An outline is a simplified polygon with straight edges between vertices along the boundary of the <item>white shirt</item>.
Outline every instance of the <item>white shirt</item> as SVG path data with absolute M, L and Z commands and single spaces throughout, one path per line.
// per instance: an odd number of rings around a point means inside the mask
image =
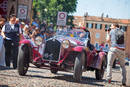
M 9 22 L 9 26 L 10 25 L 12 29 L 14 29 L 14 25 L 16 24 L 11 24 L 11 22 Z M 2 29 L 2 32 L 5 32 L 5 24 Z M 22 32 L 20 28 L 19 30 L 19 34 L 23 33 Z M 10 38 L 6 37 L 6 39 L 11 40 Z
M 16 24 L 11 24 L 9 21 L 9 25 L 10 25 L 12 29 L 14 29 L 14 25 Z M 2 29 L 2 32 L 5 32 L 5 24 Z M 19 32 L 21 35 L 22 32 L 20 28 L 19 27 Z

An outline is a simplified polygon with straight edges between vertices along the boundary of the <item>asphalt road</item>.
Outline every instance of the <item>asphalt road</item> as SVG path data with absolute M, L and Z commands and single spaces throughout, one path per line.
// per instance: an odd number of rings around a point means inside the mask
M 107 83 L 105 79 L 106 77 L 106 71 L 103 79 L 99 81 L 95 79 L 95 72 L 89 71 L 83 73 L 83 77 L 81 82 L 80 83 L 74 82 L 73 78 L 73 74 L 72 73 L 64 72 L 59 71 L 58 74 L 53 74 L 48 70 L 36 68 L 29 68 L 29 69 L 26 76 L 19 76 L 17 72 L 17 70 L 11 69 L 6 69 L 2 67 L 0 69 L 0 87 L 124 87 L 121 84 L 121 72 L 119 66 L 117 66 L 116 69 L 113 69 L 113 74 L 112 83 L 110 84 Z M 130 66 L 128 67 L 127 65 L 127 71 L 130 71 Z

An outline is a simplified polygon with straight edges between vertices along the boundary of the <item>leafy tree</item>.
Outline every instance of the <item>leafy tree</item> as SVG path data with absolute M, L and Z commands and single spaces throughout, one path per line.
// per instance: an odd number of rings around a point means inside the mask
M 34 18 L 39 18 L 42 22 L 42 20 L 46 20 L 49 24 L 49 22 L 53 22 L 55 24 L 57 19 L 57 15 L 58 11 L 63 11 L 68 13 L 69 14 L 70 14 L 76 11 L 77 1 L 78 0 L 33 0 L 33 9 L 34 15 L 33 13 L 34 17 L 33 15 Z M 72 16 L 68 16 L 68 19 L 67 20 L 72 23 L 72 18 L 73 18 Z M 38 13 L 40 14 L 37 14 Z

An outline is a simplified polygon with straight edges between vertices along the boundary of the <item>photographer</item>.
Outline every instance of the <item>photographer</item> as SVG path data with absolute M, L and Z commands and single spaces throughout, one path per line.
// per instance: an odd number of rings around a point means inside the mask
M 112 30 L 109 32 L 110 31 L 106 32 L 109 34 L 108 35 L 106 39 L 108 43 L 109 41 L 111 44 L 110 50 L 109 50 L 107 58 L 108 63 L 107 64 L 107 79 L 108 83 L 111 83 L 112 75 L 112 66 L 115 59 L 118 58 L 119 60 L 122 71 L 122 85 L 125 86 L 126 84 L 126 75 L 125 60 L 125 49 L 124 36 L 124 32 L 123 32 L 119 29 L 119 25 L 117 24 L 113 25 L 111 27 Z

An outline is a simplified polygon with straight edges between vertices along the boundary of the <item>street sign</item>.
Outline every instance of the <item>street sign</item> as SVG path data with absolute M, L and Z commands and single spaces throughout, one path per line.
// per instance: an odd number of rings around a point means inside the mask
M 28 7 L 24 5 L 19 5 L 18 8 L 18 18 L 21 19 L 26 19 L 27 15 L 27 13 Z
M 65 26 L 66 25 L 67 13 L 68 12 L 58 12 L 57 21 L 57 25 L 61 26 Z

